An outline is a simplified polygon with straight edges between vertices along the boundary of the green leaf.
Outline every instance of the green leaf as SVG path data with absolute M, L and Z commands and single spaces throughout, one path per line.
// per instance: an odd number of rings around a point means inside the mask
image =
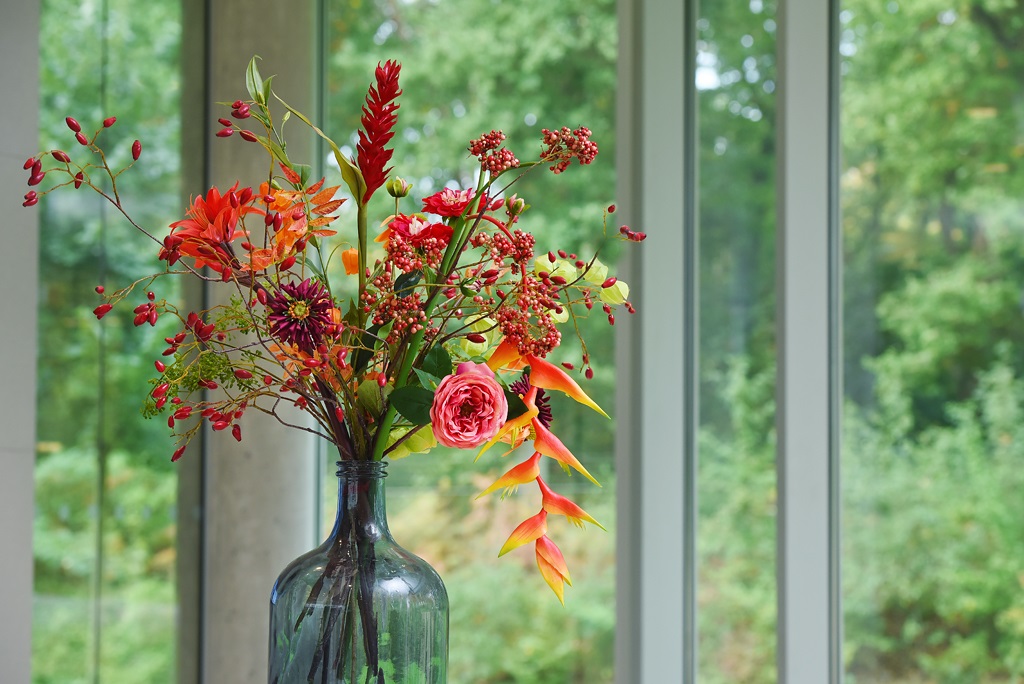
M 413 368 L 413 370 L 420 382 L 421 386 L 429 390 L 434 390 L 440 382 L 441 378 L 418 368 Z
M 254 56 L 249 63 L 246 72 L 246 87 L 250 96 L 255 102 L 265 105 L 267 101 L 264 92 L 264 82 L 258 69 L 257 62 L 260 56 Z
M 389 399 L 399 414 L 414 425 L 426 425 L 430 423 L 430 409 L 433 402 L 434 392 L 417 385 L 407 385 L 393 391 L 390 395 Z
M 420 366 L 422 370 L 437 378 L 444 378 L 452 373 L 452 361 L 450 356 L 442 345 L 436 345 L 429 350 Z
M 504 393 L 508 404 L 508 410 L 507 419 L 510 420 L 518 417 L 524 414 L 528 411 L 528 408 L 520 397 L 510 390 L 506 389 Z
M 396 295 L 400 297 L 405 297 L 412 293 L 413 288 L 420 280 L 422 276 L 422 272 L 417 270 L 408 273 L 404 273 L 395 280 L 393 289 Z
M 378 342 L 378 334 L 382 326 L 378 325 L 374 325 L 360 335 L 360 340 L 359 347 L 355 349 L 352 361 L 353 371 L 358 374 L 363 371 L 372 357 Z

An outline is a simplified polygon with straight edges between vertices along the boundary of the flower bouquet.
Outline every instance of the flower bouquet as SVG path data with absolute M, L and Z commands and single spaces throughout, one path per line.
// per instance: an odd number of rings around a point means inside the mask
M 498 555 L 533 543 L 540 574 L 561 602 L 570 577 L 565 558 L 548 535 L 548 516 L 563 516 L 576 525 L 599 523 L 574 502 L 554 491 L 540 475 L 544 456 L 596 483 L 585 467 L 552 431 L 551 392 L 560 392 L 604 415 L 567 370 L 592 378 L 590 359 L 576 322 L 598 306 L 612 325 L 617 307 L 633 312 L 626 284 L 612 276 L 596 256 L 538 246 L 535 236 L 519 227 L 529 205 L 510 190 L 528 172 L 548 170 L 556 175 L 593 161 L 599 150 L 586 127 L 544 130 L 536 159 L 521 162 L 505 145 L 501 131 L 489 131 L 467 145 L 480 166 L 475 188 L 446 187 L 408 210 L 410 184 L 390 174 L 391 142 L 397 120 L 400 65 L 390 60 L 378 66 L 363 107 L 355 159 L 351 159 L 309 119 L 276 96 L 253 59 L 245 73 L 249 99 L 234 101 L 216 136 L 263 146 L 271 160 L 268 175 L 253 187 L 212 188 L 162 235 L 135 223 L 123 207 L 116 181 L 142 157 L 142 142 L 135 140 L 129 165 L 113 170 L 98 140 L 115 121 L 111 116 L 91 136 L 70 116 L 66 124 L 89 156 L 83 161 L 62 150 L 47 150 L 25 161 L 30 187 L 57 177 L 57 184 L 25 194 L 25 207 L 58 188 L 86 186 L 102 195 L 154 244 L 166 269 L 113 291 L 95 288 L 104 301 L 93 311 L 98 319 L 119 306 L 133 306 L 135 326 L 152 325 L 166 315 L 178 319 L 181 330 L 169 337 L 143 408 L 148 416 L 165 416 L 176 443 L 170 460 L 182 459 L 191 440 L 205 427 L 242 441 L 245 416 L 252 411 L 268 414 L 288 427 L 315 433 L 335 446 L 343 471 L 338 523 L 332 536 L 300 570 L 306 575 L 291 613 L 271 618 L 272 681 L 337 681 L 418 681 L 408 668 L 397 680 L 394 650 L 400 639 L 380 601 L 388 568 L 417 565 L 414 555 L 381 547 L 390 537 L 380 516 L 383 499 L 373 464 L 442 446 L 485 452 L 500 444 L 506 455 L 529 441 L 528 457 L 498 478 L 481 496 L 535 482 L 540 494 L 540 510 L 513 530 Z M 292 118 L 310 127 L 332 149 L 348 197 L 288 155 L 282 124 Z M 155 294 L 154 282 L 169 275 L 195 278 L 226 288 L 231 295 L 205 311 L 185 311 Z M 579 336 L 582 365 L 553 364 L 545 359 L 562 341 L 562 328 Z M 604 239 L 641 242 L 646 236 L 627 227 L 607 231 L 611 206 L 603 217 Z M 338 211 L 346 201 L 354 205 L 355 226 L 337 227 Z M 272 602 L 287 594 L 286 580 L 300 573 L 295 563 L 279 578 Z M 444 681 L 436 662 L 416 666 L 426 681 Z M 383 188 L 390 197 L 378 202 L 380 216 L 370 224 L 370 200 Z M 310 628 L 314 606 L 328 606 Z M 275 649 L 285 653 L 275 666 Z

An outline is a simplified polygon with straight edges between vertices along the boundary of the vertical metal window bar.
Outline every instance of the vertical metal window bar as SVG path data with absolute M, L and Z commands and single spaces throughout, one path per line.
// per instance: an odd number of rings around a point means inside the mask
M 778 236 L 778 399 L 777 403 L 779 516 L 778 535 L 778 684 L 838 684 L 840 677 L 840 619 L 838 588 L 838 419 L 840 390 L 838 376 L 838 274 L 835 164 L 836 124 L 831 31 L 835 15 L 833 3 L 816 0 L 781 0 L 779 9 Z

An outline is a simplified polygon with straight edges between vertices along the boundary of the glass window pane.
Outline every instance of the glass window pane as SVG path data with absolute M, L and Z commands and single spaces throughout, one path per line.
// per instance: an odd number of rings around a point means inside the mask
M 700 428 L 698 540 L 698 587 L 699 681 L 712 684 L 765 683 L 776 681 L 775 648 L 776 590 L 775 551 L 775 317 L 775 115 L 775 3 L 752 0 L 748 3 L 701 3 L 697 29 L 697 86 L 699 111 L 700 335 Z
M 591 127 L 601 152 L 595 164 L 554 178 L 525 178 L 514 190 L 532 205 L 522 223 L 538 237 L 537 253 L 563 248 L 584 257 L 595 251 L 604 208 L 615 199 L 616 8 L 612 0 L 526 0 L 515 3 L 484 2 L 333 3 L 329 4 L 325 94 L 327 131 L 353 151 L 356 142 L 344 136 L 358 129 L 359 109 L 377 61 L 392 57 L 402 62 L 399 130 L 395 138 L 394 171 L 414 184 L 413 197 L 426 196 L 450 181 L 469 188 L 477 182 L 467 150 L 469 141 L 493 129 L 505 130 L 511 149 L 540 150 L 541 128 Z M 442 574 L 451 595 L 450 680 L 471 682 L 526 681 L 539 684 L 612 682 L 615 616 L 614 577 L 614 423 L 560 396 L 552 397 L 556 432 L 604 486 L 599 490 L 579 476 L 565 479 L 556 467 L 544 475 L 556 490 L 574 499 L 610 530 L 576 530 L 559 518 L 549 524 L 568 561 L 574 584 L 563 608 L 537 572 L 533 552 L 528 547 L 499 560 L 496 553 L 517 522 L 536 513 L 540 502 L 534 487 L 525 487 L 507 500 L 474 498 L 513 462 L 488 453 L 477 463 L 469 452 L 445 454 L 441 448 L 391 464 L 388 480 L 389 517 L 396 540 L 430 561 Z M 596 377 L 579 382 L 614 416 L 614 333 L 598 306 L 582 326 Z M 581 346 L 567 334 L 551 359 L 581 367 Z M 334 490 L 333 466 L 325 466 L 327 515 L 333 514 Z M 607 245 L 601 252 L 602 261 L 613 264 L 617 254 Z
M 134 228 L 94 194 L 60 191 L 39 205 L 41 213 L 36 511 L 34 523 L 35 587 L 33 622 L 33 682 L 174 682 L 176 477 L 169 461 L 165 426 L 141 420 L 140 407 L 168 332 L 162 327 L 146 332 L 133 328 L 131 306 L 116 307 L 100 324 L 91 312 L 99 303 L 95 285 L 121 286 L 158 269 L 154 250 L 142 249 Z M 135 136 L 146 140 L 146 153 L 136 168 L 118 178 L 118 188 L 134 218 L 143 226 L 168 225 L 179 203 L 178 160 L 178 58 L 180 6 L 168 0 L 139 3 L 122 0 L 89 3 L 67 0 L 43 0 L 41 16 L 41 149 L 65 149 L 75 162 L 88 156 L 64 123 L 64 115 L 75 115 L 88 135 L 101 128 L 103 119 L 114 115 L 122 121 L 100 134 L 112 168 L 120 168 L 131 160 L 130 149 Z M 93 168 L 89 176 L 99 185 L 102 174 Z M 158 295 L 173 298 L 175 293 L 161 289 Z
M 1024 409 L 1024 320 L 1021 305 L 1024 288 L 1024 164 L 1024 24 L 1015 3 L 950 3 L 844 0 L 840 15 L 842 168 L 841 187 L 844 275 L 843 553 L 844 657 L 848 682 L 1002 682 L 1018 680 L 1024 672 L 1024 487 L 1022 413 Z

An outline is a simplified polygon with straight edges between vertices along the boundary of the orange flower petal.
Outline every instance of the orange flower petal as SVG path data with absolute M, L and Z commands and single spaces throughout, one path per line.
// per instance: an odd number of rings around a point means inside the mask
M 342 260 L 346 274 L 351 275 L 358 273 L 359 267 L 359 256 L 357 248 L 350 248 L 342 252 Z
M 575 469 L 596 485 L 600 487 L 600 484 L 552 432 L 543 426 L 539 420 L 533 420 L 532 424 L 535 432 L 534 449 L 539 452 Z
M 493 438 L 483 445 L 475 460 L 477 460 L 489 449 L 496 444 L 501 441 L 504 436 L 515 430 L 521 429 L 530 425 L 534 418 L 538 415 L 539 411 L 534 402 L 536 391 L 534 388 L 523 398 L 528 408 L 527 412 L 518 417 L 507 421 Z
M 501 368 L 506 367 L 512 369 L 518 368 L 522 366 L 521 357 L 515 345 L 503 338 L 497 348 L 493 351 L 491 356 L 487 362 L 488 367 L 496 371 Z
M 539 513 L 522 522 L 511 534 L 499 552 L 499 557 L 516 548 L 535 541 L 546 534 L 547 529 L 546 524 L 547 513 L 542 510 Z
M 497 490 L 502 488 L 510 490 L 518 486 L 538 479 L 539 473 L 539 465 L 541 454 L 535 452 L 532 457 L 510 469 L 489 487 L 478 495 L 476 498 L 481 498 Z
M 573 379 L 560 368 L 534 355 L 526 355 L 525 360 L 531 369 L 530 376 L 530 385 L 545 389 L 562 391 L 577 401 L 595 410 L 604 416 L 609 417 L 582 389 Z
M 578 505 L 569 499 L 551 490 L 542 479 L 536 478 L 542 493 L 542 508 L 552 514 L 562 515 L 575 525 L 582 527 L 584 521 L 589 522 L 605 530 L 603 526 Z
M 564 606 L 564 584 L 572 585 L 564 558 L 556 545 L 547 536 L 542 536 L 537 541 L 535 546 L 537 563 L 542 576 Z

